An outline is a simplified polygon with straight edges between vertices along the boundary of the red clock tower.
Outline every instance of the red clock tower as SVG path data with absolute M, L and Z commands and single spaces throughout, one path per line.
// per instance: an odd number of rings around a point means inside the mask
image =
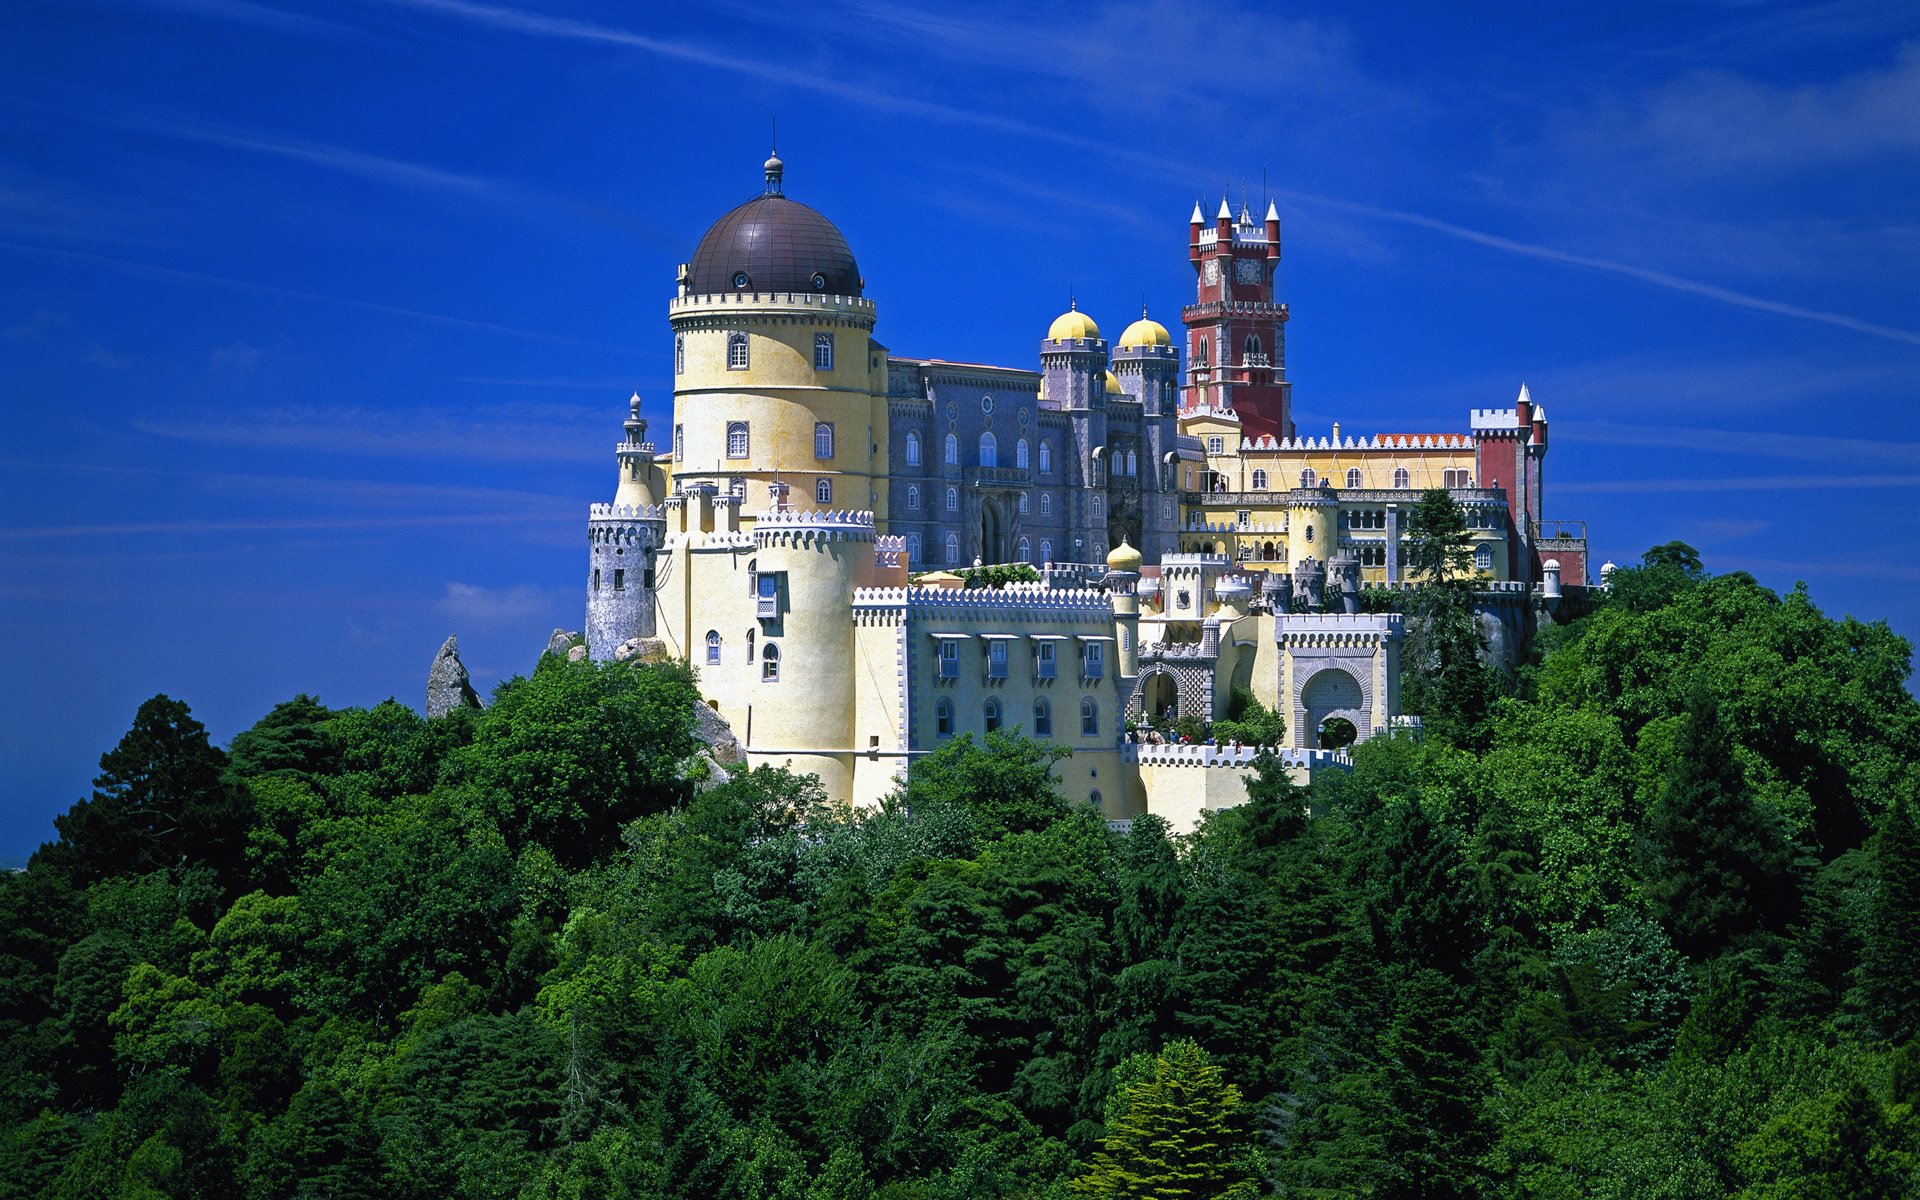
M 1263 224 L 1255 224 L 1244 204 L 1236 221 L 1224 197 L 1213 225 L 1207 225 L 1197 203 L 1191 217 L 1190 258 L 1197 275 L 1197 302 L 1182 309 L 1182 319 L 1187 331 L 1188 380 L 1183 403 L 1188 408 L 1205 406 L 1237 412 L 1245 437 L 1285 439 L 1294 435 L 1284 363 L 1284 326 L 1289 310 L 1274 297 L 1275 275 L 1281 251 L 1278 210 L 1270 203 Z

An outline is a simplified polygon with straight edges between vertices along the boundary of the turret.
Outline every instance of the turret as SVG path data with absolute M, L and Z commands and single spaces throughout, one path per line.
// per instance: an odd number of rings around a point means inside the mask
M 1138 675 L 1138 642 L 1139 598 L 1136 591 L 1142 562 L 1141 553 L 1124 540 L 1106 556 L 1107 572 L 1105 580 L 1113 606 L 1118 657 L 1117 669 L 1119 676 L 1129 678 Z
M 620 645 L 631 638 L 655 636 L 654 556 L 666 537 L 665 511 L 653 501 L 653 447 L 644 440 L 645 422 L 639 416 L 639 399 L 636 392 L 630 403 L 624 438 L 616 448 L 619 477 L 614 503 L 591 506 L 589 524 L 590 556 L 585 629 L 590 657 L 611 660 Z

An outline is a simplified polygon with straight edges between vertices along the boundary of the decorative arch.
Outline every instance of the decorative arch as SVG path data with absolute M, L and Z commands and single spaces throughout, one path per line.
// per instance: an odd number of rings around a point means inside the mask
M 1326 665 L 1309 675 L 1301 684 L 1295 708 L 1301 722 L 1295 742 L 1309 747 L 1318 746 L 1318 733 L 1323 723 L 1332 718 L 1342 718 L 1352 723 L 1362 740 L 1372 733 L 1370 695 L 1367 683 L 1343 666 Z

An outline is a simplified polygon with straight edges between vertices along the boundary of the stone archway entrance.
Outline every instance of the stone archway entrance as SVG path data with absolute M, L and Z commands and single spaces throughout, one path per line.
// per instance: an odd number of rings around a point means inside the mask
M 1311 676 L 1302 689 L 1300 701 L 1304 722 L 1296 737 L 1296 744 L 1306 747 L 1321 747 L 1329 737 L 1343 745 L 1367 736 L 1370 730 L 1370 720 L 1362 687 L 1354 675 L 1339 667 L 1326 667 Z
M 1161 671 L 1148 676 L 1142 683 L 1142 697 L 1143 715 L 1151 721 L 1179 715 L 1176 683 L 1171 675 Z
M 981 506 L 980 559 L 984 564 L 996 564 L 1008 561 L 1004 520 L 997 503 L 992 500 L 985 500 Z

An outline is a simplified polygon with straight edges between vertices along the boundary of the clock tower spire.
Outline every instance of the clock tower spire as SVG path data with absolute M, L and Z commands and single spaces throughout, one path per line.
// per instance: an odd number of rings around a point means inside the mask
M 1189 370 L 1183 406 L 1231 409 L 1239 415 L 1245 436 L 1287 438 L 1295 433 L 1284 366 L 1284 327 L 1289 310 L 1275 298 L 1276 272 L 1281 253 L 1278 209 L 1270 203 L 1263 223 L 1255 225 L 1244 205 L 1237 220 L 1224 196 L 1212 226 L 1202 220 L 1196 203 L 1190 231 L 1190 259 L 1197 275 L 1197 302 L 1184 308 Z

